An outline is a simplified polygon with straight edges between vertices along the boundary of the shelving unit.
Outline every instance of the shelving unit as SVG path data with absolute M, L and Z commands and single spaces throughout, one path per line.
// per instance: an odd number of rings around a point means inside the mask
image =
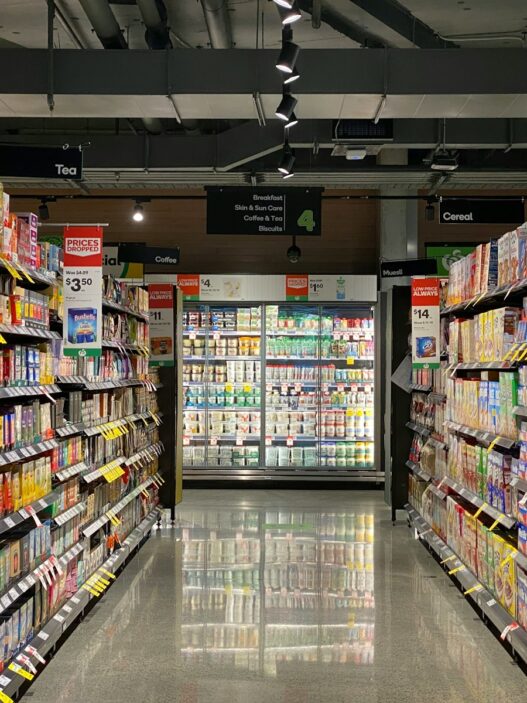
M 48 653 L 94 599 L 100 597 L 112 579 L 104 573 L 116 574 L 128 557 L 141 544 L 157 518 L 158 489 L 164 481 L 159 474 L 158 458 L 163 449 L 157 428 L 162 423 L 156 397 L 156 386 L 148 374 L 148 309 L 141 308 L 147 293 L 105 279 L 106 292 L 126 295 L 126 304 L 111 298 L 103 302 L 105 332 L 112 335 L 100 357 L 64 357 L 62 351 L 62 327 L 60 253 L 54 245 L 42 244 L 42 266 L 51 262 L 55 270 L 38 270 L 0 260 L 0 277 L 4 318 L 0 320 L 1 362 L 0 413 L 3 430 L 0 434 L 0 525 L 2 564 L 0 571 L 0 635 L 4 642 L 0 692 L 12 699 L 27 685 L 25 655 L 39 672 Z M 5 319 L 6 312 L 21 319 Z M 16 306 L 17 301 L 27 300 L 31 303 Z
M 383 480 L 383 473 L 377 470 L 375 396 L 374 320 L 371 306 L 286 304 L 189 305 L 184 314 L 184 377 L 185 401 L 183 438 L 185 477 L 195 479 L 271 476 L 277 479 L 300 477 L 305 479 Z
M 419 422 L 407 424 L 415 433 L 408 465 L 410 470 L 409 521 L 423 543 L 433 552 L 487 622 L 492 624 L 510 646 L 515 657 L 527 665 L 527 515 L 524 498 L 527 494 L 527 478 L 525 456 L 527 445 L 527 342 L 525 338 L 527 279 L 511 281 L 447 307 L 441 312 L 442 338 L 447 340 L 447 361 L 442 362 L 442 369 L 432 373 L 431 392 L 416 397 L 412 403 L 412 413 L 435 422 L 431 438 L 418 436 Z M 492 250 L 499 258 L 499 277 L 513 276 L 518 263 L 509 259 L 499 240 L 498 245 L 482 245 L 467 260 L 455 263 L 448 283 L 459 299 L 463 291 L 487 286 L 485 270 L 476 263 Z M 439 421 L 444 433 L 444 442 L 438 447 L 432 446 Z M 525 236 L 524 226 L 504 237 L 512 239 Z M 463 275 L 468 270 L 474 270 L 474 276 Z

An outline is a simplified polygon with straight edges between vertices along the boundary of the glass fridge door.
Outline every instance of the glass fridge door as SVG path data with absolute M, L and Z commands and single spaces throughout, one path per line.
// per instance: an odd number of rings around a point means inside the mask
M 265 466 L 271 468 L 315 469 L 319 464 L 319 444 L 317 434 L 317 427 L 319 420 L 319 387 L 320 382 L 319 367 L 320 319 L 318 307 L 300 304 L 268 305 L 266 307 L 266 379 L 265 411 L 266 416 L 265 431 Z
M 261 306 L 231 305 L 189 306 L 184 313 L 184 381 L 185 399 L 184 422 L 184 467 L 188 469 L 206 468 L 221 470 L 257 469 L 260 465 L 261 421 Z
M 321 385 L 320 462 L 322 468 L 327 469 L 362 471 L 374 468 L 375 447 L 374 440 L 374 319 L 371 307 L 327 305 L 321 307 Z

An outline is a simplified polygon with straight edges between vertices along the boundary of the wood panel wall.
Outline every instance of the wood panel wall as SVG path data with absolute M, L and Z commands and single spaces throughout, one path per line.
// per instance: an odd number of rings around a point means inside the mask
M 280 273 L 296 271 L 304 273 L 376 273 L 379 250 L 379 203 L 375 201 L 344 199 L 352 191 L 326 191 L 327 195 L 342 196 L 342 199 L 324 199 L 322 208 L 323 236 L 297 238 L 297 244 L 302 248 L 302 259 L 298 265 L 290 264 L 285 256 L 292 239 L 284 236 L 223 236 L 206 234 L 206 201 L 204 197 L 192 200 L 189 196 L 204 196 L 203 191 L 186 190 L 178 192 L 185 200 L 154 200 L 144 204 L 145 220 L 141 223 L 132 222 L 133 199 L 113 200 L 91 197 L 61 200 L 49 204 L 50 222 L 108 222 L 110 226 L 105 231 L 105 240 L 109 242 L 145 242 L 151 245 L 166 246 L 179 246 L 181 250 L 181 263 L 176 269 L 181 272 L 236 273 Z M 39 200 L 18 199 L 15 192 L 11 191 L 13 211 L 37 211 Z

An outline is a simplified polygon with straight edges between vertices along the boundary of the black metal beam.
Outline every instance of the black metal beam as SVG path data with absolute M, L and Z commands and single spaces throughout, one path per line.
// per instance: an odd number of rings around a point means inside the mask
M 455 47 L 455 43 L 444 40 L 431 28 L 413 15 L 410 11 L 394 0 L 351 0 L 352 3 L 359 7 L 392 30 L 416 46 L 425 49 Z
M 341 34 L 349 38 L 361 47 L 378 48 L 387 45 L 380 38 L 354 23 L 330 7 L 326 4 L 321 5 L 319 0 L 319 6 L 314 8 L 315 3 L 311 0 L 298 0 L 300 9 L 314 17 L 316 23 L 320 14 L 320 20 Z
M 214 168 L 220 171 L 227 171 L 259 159 L 264 163 L 266 156 L 280 149 L 283 143 L 283 129 L 281 125 L 273 123 L 262 130 L 256 120 L 237 126 L 217 135 L 148 135 L 148 164 L 145 163 L 144 141 L 129 133 L 114 134 L 86 133 L 73 138 L 72 134 L 13 135 L 0 133 L 0 143 L 13 144 L 22 142 L 26 145 L 61 145 L 65 143 L 76 145 L 76 141 L 91 144 L 84 151 L 84 167 L 90 169 L 106 169 L 116 171 L 130 169 L 197 169 Z M 514 136 L 513 149 L 527 149 L 527 119 L 508 120 L 452 119 L 447 122 L 447 146 L 459 149 L 506 149 L 510 144 L 511 125 Z M 393 139 L 382 148 L 432 149 L 437 145 L 439 130 L 437 120 L 407 120 L 394 120 Z M 303 120 L 291 131 L 290 144 L 298 149 L 312 149 L 315 143 L 325 152 L 319 156 L 320 164 L 329 162 L 328 150 L 333 144 L 332 121 Z M 335 158 L 330 161 L 336 169 L 349 162 Z
M 300 53 L 298 65 L 302 78 L 295 87 L 295 94 L 338 94 L 439 95 L 527 94 L 527 75 L 524 49 L 459 49 L 452 51 L 429 49 L 305 50 Z M 275 67 L 276 50 L 195 50 L 181 49 L 177 51 L 119 50 L 55 50 L 55 95 L 92 95 L 165 96 L 169 93 L 210 95 L 221 94 L 281 94 L 281 79 Z M 0 49 L 0 64 L 10 68 L 0 73 L 0 94 L 42 95 L 47 93 L 47 51 L 38 49 Z

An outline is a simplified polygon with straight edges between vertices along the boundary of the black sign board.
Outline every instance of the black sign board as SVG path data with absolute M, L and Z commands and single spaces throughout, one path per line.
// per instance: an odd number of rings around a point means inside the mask
M 41 147 L 10 145 L 0 145 L 0 177 L 28 177 L 57 179 L 82 180 L 83 155 L 82 151 L 74 147 L 66 149 L 59 147 Z
M 437 259 L 410 259 L 383 261 L 380 262 L 380 274 L 382 278 L 408 277 L 422 275 L 437 275 Z
M 223 187 L 207 187 L 207 234 L 264 235 L 312 235 L 319 236 L 321 232 L 321 200 L 322 188 L 295 188 Z
M 118 259 L 119 263 L 126 262 L 165 265 L 171 265 L 178 264 L 180 259 L 180 248 L 151 247 L 138 244 L 121 244 L 118 249 Z
M 445 199 L 440 202 L 439 209 L 439 224 L 510 224 L 518 226 L 525 221 L 524 205 L 521 199 L 511 200 L 481 200 L 469 198 L 465 199 Z

